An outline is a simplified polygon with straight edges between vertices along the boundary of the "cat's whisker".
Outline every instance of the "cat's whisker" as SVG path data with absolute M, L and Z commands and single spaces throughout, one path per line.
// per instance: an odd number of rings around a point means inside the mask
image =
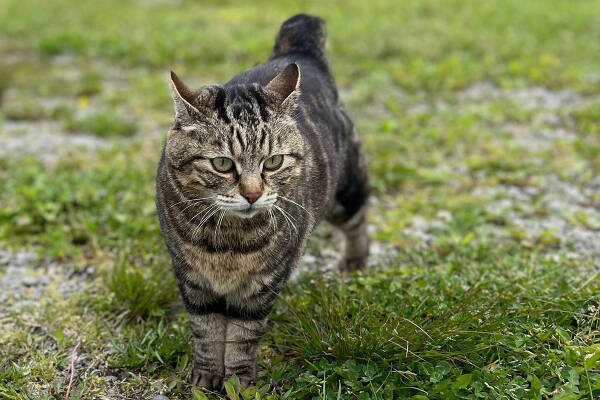
M 206 222 L 207 219 L 220 209 L 219 205 L 213 204 L 209 210 L 203 215 L 199 223 L 199 227 Z
M 176 206 L 176 205 L 189 202 L 200 202 L 204 200 L 212 199 L 214 197 L 206 197 L 202 198 L 188 199 L 181 201 L 177 202 L 173 204 L 168 207 L 169 210 Z
M 290 224 L 290 222 L 286 216 L 279 210 L 283 216 L 285 221 L 286 221 L 288 228 L 288 240 L 290 240 L 291 242 L 292 236 L 292 230 Z
M 224 216 L 227 211 L 226 209 L 221 209 L 221 213 L 219 217 L 215 231 L 215 234 L 219 244 L 220 246 L 221 241 L 221 237 L 218 235 L 221 224 L 222 221 Z
M 273 224 L 273 217 L 270 209 L 269 211 L 269 224 L 268 229 L 270 229 Z
M 295 225 L 289 217 L 291 217 L 292 216 L 280 207 L 276 205 L 274 205 L 275 208 L 280 211 L 288 223 L 288 225 L 290 228 L 290 234 L 291 232 L 292 227 L 293 228 L 296 234 L 296 237 L 299 238 L 299 233 Z
M 204 200 L 199 200 L 197 201 L 192 203 L 188 205 L 182 210 L 178 213 L 177 217 L 178 217 L 182 214 L 189 208 L 193 206 L 195 206 L 199 204 L 203 203 Z M 206 198 L 209 199 L 211 198 Z
M 219 208 L 215 208 L 214 210 L 209 213 L 205 216 L 203 218 L 196 228 L 192 234 L 192 238 L 199 232 L 201 228 L 204 224 L 206 222 L 215 214 L 219 211 Z
M 272 219 L 270 213 L 269 216 L 269 223 L 265 230 L 265 234 L 268 234 L 270 230 L 272 223 Z
M 284 211 L 285 211 L 288 217 L 293 221 L 296 222 L 298 222 L 298 219 L 291 214 L 287 211 L 286 211 L 281 207 L 278 208 L 280 208 Z
M 269 224 L 269 229 L 272 223 L 273 226 L 273 232 L 275 233 L 277 230 L 277 220 L 273 211 L 272 208 L 268 208 L 267 210 L 269 214 L 270 221 Z
M 275 216 L 274 212 L 271 207 L 270 209 L 269 207 L 268 212 L 273 221 L 274 229 L 277 230 L 278 225 L 277 220 Z
M 211 204 L 210 206 L 204 209 L 193 217 L 190 221 L 190 222 L 198 216 L 198 215 L 203 214 L 203 215 L 200 222 L 193 231 L 191 235 L 192 240 L 193 239 L 205 221 L 207 216 L 209 217 L 215 213 L 219 208 L 216 204 Z
M 313 217 L 313 216 L 305 207 L 294 201 L 290 199 L 280 195 L 277 197 L 294 205 L 295 205 L 300 208 L 304 211 L 310 216 Z
M 188 222 L 190 223 L 197 217 L 202 214 L 206 211 L 211 209 L 214 205 L 215 204 L 213 204 L 206 207 L 201 210 L 191 218 Z

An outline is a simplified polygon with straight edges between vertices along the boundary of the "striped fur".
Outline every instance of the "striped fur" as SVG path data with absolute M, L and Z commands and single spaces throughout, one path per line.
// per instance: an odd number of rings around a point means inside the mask
M 270 61 L 237 75 L 225 85 L 214 85 L 195 90 L 190 89 L 173 73 L 171 86 L 175 108 L 175 121 L 168 134 L 158 169 L 156 202 L 161 226 L 184 303 L 189 313 L 195 342 L 195 365 L 191 381 L 200 386 L 217 387 L 234 372 L 245 385 L 255 378 L 258 343 L 265 329 L 268 315 L 277 296 L 305 250 L 309 236 L 320 221 L 327 220 L 339 227 L 346 236 L 348 244 L 339 268 L 346 270 L 358 269 L 365 264 L 368 253 L 368 240 L 366 235 L 368 186 L 367 170 L 356 131 L 340 100 L 324 53 L 325 29 L 322 19 L 298 14 L 282 24 Z M 233 160 L 233 168 L 228 172 L 218 172 L 214 163 L 219 156 Z M 278 170 L 270 170 L 263 164 L 274 155 L 283 155 L 283 161 Z

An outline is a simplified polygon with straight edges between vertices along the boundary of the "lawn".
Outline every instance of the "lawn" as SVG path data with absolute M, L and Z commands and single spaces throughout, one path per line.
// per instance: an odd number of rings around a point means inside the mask
M 600 39 L 600 1 L 415 1 L 275 2 L 155 0 L 85 2 L 72 0 L 36 2 L 2 0 L 0 7 L 0 399 L 65 399 L 83 399 L 477 399 L 599 399 L 600 390 Z M 192 363 L 190 333 L 158 225 L 154 203 L 154 176 L 162 144 L 173 114 L 166 82 L 169 68 L 196 86 L 228 80 L 232 75 L 267 59 L 281 21 L 301 10 L 327 19 L 329 54 L 342 99 L 354 117 L 368 156 L 374 190 L 369 218 L 373 252 L 370 268 L 342 278 L 334 270 L 337 236 L 326 224 L 316 231 L 299 271 L 279 298 L 271 317 L 270 329 L 261 346 L 258 383 L 237 395 L 235 378 L 227 383 L 225 395 L 194 389 L 187 383 Z

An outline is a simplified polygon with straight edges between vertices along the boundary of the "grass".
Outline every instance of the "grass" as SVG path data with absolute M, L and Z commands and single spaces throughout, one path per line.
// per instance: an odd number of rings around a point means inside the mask
M 519 265 L 521 256 L 507 260 L 489 249 L 472 248 L 458 256 L 454 251 L 447 257 L 426 257 L 425 265 L 410 263 L 405 269 L 385 268 L 375 276 L 361 275 L 351 282 L 307 280 L 296 287 L 274 319 L 277 329 L 272 336 L 278 350 L 287 355 L 280 368 L 293 369 L 300 377 L 294 396 L 305 398 L 325 394 L 327 398 L 335 398 L 339 388 L 350 398 L 420 398 L 418 393 L 426 393 L 429 398 L 503 398 L 538 398 L 553 391 L 579 393 L 579 385 L 596 387 L 599 378 L 597 374 L 588 375 L 574 387 L 565 389 L 570 375 L 586 375 L 586 358 L 597 350 L 584 345 L 597 328 L 589 309 L 597 300 L 597 289 L 572 280 L 559 272 L 559 266 L 547 263 L 543 266 Z M 484 270 L 472 269 L 474 259 L 482 257 L 492 263 L 499 258 L 513 266 L 501 265 Z M 507 278 L 522 267 L 530 268 L 530 273 L 515 280 Z M 555 310 L 548 310 L 548 299 L 553 299 Z M 511 249 L 501 248 L 501 254 Z M 563 373 L 555 377 L 555 370 Z M 536 272 L 536 267 L 547 271 Z
M 37 253 L 47 267 L 28 271 L 34 276 L 47 274 L 50 284 L 38 295 L 34 286 L 13 291 L 0 313 L 0 397 L 10 399 L 60 399 L 66 395 L 65 377 L 73 348 L 79 344 L 81 357 L 71 398 L 149 398 L 161 392 L 171 399 L 207 398 L 254 399 L 594 399 L 600 396 L 599 280 L 596 253 L 587 254 L 578 241 L 597 234 L 599 194 L 594 183 L 600 167 L 598 49 L 598 2 L 581 0 L 558 5 L 542 1 L 464 2 L 446 0 L 435 3 L 378 1 L 323 5 L 313 0 L 295 4 L 236 1 L 198 5 L 194 2 L 79 2 L 64 0 L 36 4 L 6 0 L 0 6 L 0 122 L 55 120 L 64 138 L 81 132 L 102 137 L 111 149 L 59 149 L 56 163 L 43 163 L 33 155 L 0 153 L 0 247 L 15 252 L 26 248 Z M 354 117 L 369 157 L 375 199 L 371 212 L 372 238 L 391 252 L 373 267 L 347 277 L 305 272 L 283 292 L 272 314 L 270 329 L 261 347 L 258 384 L 237 394 L 235 378 L 228 382 L 225 395 L 194 390 L 186 383 L 192 366 L 190 334 L 158 226 L 153 197 L 155 168 L 172 111 L 165 73 L 172 67 L 194 85 L 226 81 L 234 74 L 266 59 L 280 21 L 299 11 L 319 14 L 328 20 L 329 52 L 343 98 Z M 550 108 L 541 103 L 530 106 L 534 93 L 519 98 L 516 90 L 534 87 L 566 91 L 577 99 Z M 328 226 L 318 229 L 308 249 L 320 262 L 335 240 Z M 482 81 L 490 82 L 503 96 L 468 100 L 462 91 Z M 572 200 L 573 194 L 548 184 L 552 176 L 584 196 Z M 537 226 L 557 218 L 565 221 L 567 229 Z M 65 292 L 64 283 L 74 282 L 78 290 Z M 16 140 L 0 126 L 1 139 Z M 0 280 L 12 272 L 0 264 Z M 563 135 L 553 142 L 544 138 L 547 133 Z
M 136 133 L 137 129 L 135 122 L 129 121 L 124 118 L 119 116 L 116 112 L 109 110 L 94 112 L 68 118 L 65 123 L 65 128 L 67 131 L 89 133 L 99 136 L 131 136 Z

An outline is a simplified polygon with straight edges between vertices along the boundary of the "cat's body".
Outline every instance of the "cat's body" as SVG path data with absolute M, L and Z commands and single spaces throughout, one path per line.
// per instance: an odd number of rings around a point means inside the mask
M 168 135 L 157 174 L 157 206 L 162 230 L 170 253 L 182 296 L 189 314 L 195 342 L 195 365 L 192 380 L 194 384 L 211 387 L 220 385 L 223 379 L 235 373 L 245 385 L 255 377 L 258 342 L 265 330 L 266 320 L 277 295 L 304 252 L 309 236 L 320 221 L 328 220 L 343 230 L 348 242 L 341 269 L 355 269 L 364 265 L 368 252 L 366 229 L 367 173 L 356 132 L 339 99 L 324 52 L 325 33 L 323 20 L 299 14 L 284 23 L 277 38 L 273 55 L 268 62 L 238 75 L 223 86 L 213 86 L 194 91 L 189 89 L 173 74 L 173 90 L 176 113 L 175 122 Z

